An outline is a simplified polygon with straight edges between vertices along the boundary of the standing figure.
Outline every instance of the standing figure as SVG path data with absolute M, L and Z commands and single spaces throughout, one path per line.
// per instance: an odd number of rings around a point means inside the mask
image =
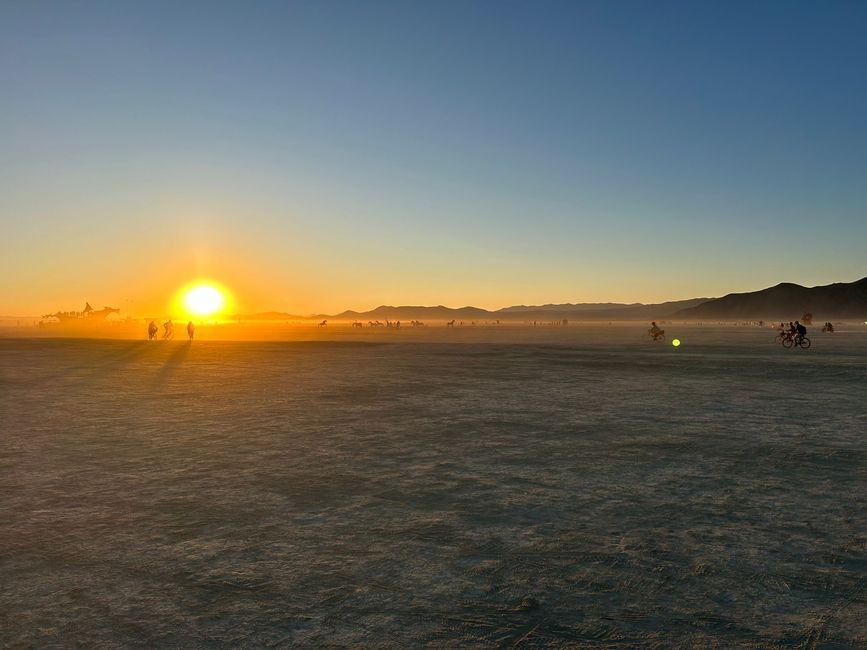
M 148 340 L 155 340 L 157 336 L 158 331 L 158 327 L 152 319 L 148 326 Z
M 170 318 L 163 326 L 164 330 L 164 334 L 163 338 L 166 340 L 169 340 L 173 338 L 173 324 Z
M 194 323 L 191 321 L 189 321 L 186 329 L 187 329 L 188 336 L 190 341 L 192 341 L 194 337 L 195 329 Z

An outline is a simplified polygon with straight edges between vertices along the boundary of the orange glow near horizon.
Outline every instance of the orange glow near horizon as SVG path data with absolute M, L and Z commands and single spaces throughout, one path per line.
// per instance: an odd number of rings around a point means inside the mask
M 210 280 L 200 280 L 190 283 L 178 291 L 173 302 L 173 308 L 182 312 L 187 316 L 198 318 L 212 318 L 227 313 L 231 308 L 233 300 L 230 292 L 220 284 Z

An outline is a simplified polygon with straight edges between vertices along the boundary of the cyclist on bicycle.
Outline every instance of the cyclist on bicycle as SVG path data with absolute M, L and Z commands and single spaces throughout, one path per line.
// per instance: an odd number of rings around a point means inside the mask
M 801 340 L 806 337 L 807 331 L 806 327 L 798 321 L 796 319 L 795 324 L 795 330 L 797 333 L 797 340 Z

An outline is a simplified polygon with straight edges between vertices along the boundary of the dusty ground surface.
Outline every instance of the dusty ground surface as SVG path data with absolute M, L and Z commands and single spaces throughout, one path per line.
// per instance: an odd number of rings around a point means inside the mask
M 635 328 L 569 327 L 544 329 L 304 334 L 305 342 L 169 342 L 0 339 L 0 647 L 476 646 L 848 648 L 867 645 L 867 334 L 855 328 L 831 336 L 812 331 L 812 350 L 782 350 L 768 330 L 680 327 L 681 348 L 648 342 Z

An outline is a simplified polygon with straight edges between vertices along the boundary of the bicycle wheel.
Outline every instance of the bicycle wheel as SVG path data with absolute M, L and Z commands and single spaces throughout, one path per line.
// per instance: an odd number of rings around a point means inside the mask
M 800 341 L 800 347 L 803 349 L 809 349 L 811 346 L 811 342 L 809 338 L 805 337 L 802 337 Z
M 790 337 L 787 337 L 782 340 L 782 346 L 787 349 L 791 348 L 794 344 L 794 340 Z

